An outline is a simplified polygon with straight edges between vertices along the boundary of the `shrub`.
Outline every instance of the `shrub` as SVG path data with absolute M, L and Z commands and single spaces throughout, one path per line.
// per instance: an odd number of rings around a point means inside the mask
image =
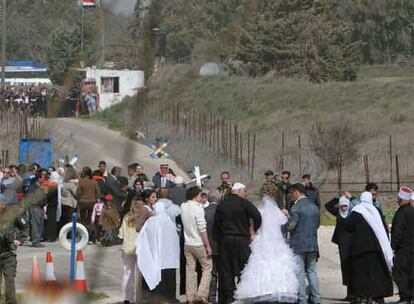
M 329 170 L 337 167 L 339 157 L 341 156 L 343 161 L 353 161 L 358 157 L 359 147 L 363 142 L 367 136 L 366 132 L 355 127 L 352 121 L 345 119 L 339 119 L 332 123 L 324 124 L 320 122 L 315 123 L 310 132 L 310 147 L 313 152 L 326 166 Z

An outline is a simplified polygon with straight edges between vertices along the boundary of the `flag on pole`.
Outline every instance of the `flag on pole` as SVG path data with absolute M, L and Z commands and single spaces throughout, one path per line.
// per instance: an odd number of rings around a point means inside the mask
M 96 2 L 98 1 L 94 0 L 82 0 L 82 6 L 85 7 L 94 7 L 96 6 Z

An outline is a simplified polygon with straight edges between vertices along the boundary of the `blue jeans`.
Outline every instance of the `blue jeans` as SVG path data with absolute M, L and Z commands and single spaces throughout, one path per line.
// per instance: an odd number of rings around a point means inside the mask
M 308 279 L 310 291 L 310 298 L 313 303 L 320 303 L 320 295 L 318 278 L 317 273 L 316 265 L 318 254 L 317 252 L 304 252 L 299 254 L 298 255 L 299 259 L 298 260 L 300 264 L 298 275 L 299 283 L 299 304 L 306 304 L 308 301 L 306 291 L 306 278 Z

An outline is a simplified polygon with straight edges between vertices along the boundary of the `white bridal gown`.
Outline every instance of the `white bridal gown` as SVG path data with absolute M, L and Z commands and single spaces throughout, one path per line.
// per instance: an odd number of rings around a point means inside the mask
M 297 259 L 283 237 L 281 230 L 281 226 L 287 222 L 287 218 L 277 206 L 275 201 L 269 197 L 265 196 L 259 209 L 262 216 L 262 225 L 253 240 L 250 246 L 252 251 L 247 264 L 241 275 L 241 279 L 238 285 L 234 297 L 237 304 L 246 304 L 264 302 L 293 303 L 297 302 L 299 284 L 296 276 L 298 268 Z

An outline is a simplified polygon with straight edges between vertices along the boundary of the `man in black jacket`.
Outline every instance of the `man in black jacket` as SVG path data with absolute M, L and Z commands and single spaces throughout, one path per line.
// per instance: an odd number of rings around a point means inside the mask
M 291 187 L 290 178 L 291 173 L 288 171 L 283 171 L 281 175 L 281 181 L 276 184 L 278 188 L 278 196 L 276 200 L 278 204 L 278 206 L 284 206 L 289 212 L 291 208 L 293 203 L 289 197 L 289 188 Z
M 305 187 L 305 193 L 308 198 L 310 198 L 320 209 L 320 196 L 319 191 L 312 183 L 310 174 L 304 174 L 302 177 L 302 182 Z
M 165 188 L 171 188 L 175 185 L 174 184 L 172 180 L 173 175 L 170 173 L 170 169 L 168 164 L 165 163 L 160 165 L 160 170 L 154 176 L 152 180 L 154 184 L 154 188 L 156 189 Z
M 44 212 L 43 208 L 46 204 L 46 195 L 41 185 L 45 182 L 46 178 L 45 171 L 41 169 L 37 172 L 36 181 L 30 186 L 27 195 L 28 200 L 30 201 L 29 216 L 30 220 L 31 242 L 33 247 L 43 247 L 45 246 L 41 243 L 45 218 L 44 217 Z
M 414 247 L 414 209 L 410 204 L 412 190 L 406 187 L 401 187 L 398 196 L 399 200 L 398 201 L 399 207 L 393 219 L 391 233 L 391 245 L 395 255 L 394 259 L 393 276 L 399 290 L 400 299 L 399 303 L 411 303 L 413 296 L 413 287 L 414 276 L 413 269 Z
M 249 229 L 251 220 L 255 232 L 260 228 L 262 220 L 260 213 L 256 207 L 250 201 L 246 200 L 247 189 L 243 184 L 235 183 L 232 188 L 232 193 L 227 195 L 223 201 L 217 206 L 214 227 L 215 239 L 218 243 L 220 257 L 218 270 L 219 276 L 219 304 L 226 304 L 234 302 L 233 295 L 235 288 L 235 279 L 240 277 L 241 272 L 247 262 L 251 252 L 249 247 L 251 237 Z
M 111 173 L 107 178 L 105 184 L 106 192 L 107 194 L 111 194 L 113 198 L 113 205 L 117 208 L 119 212 L 121 212 L 122 202 L 125 200 L 127 195 L 125 191 L 123 191 L 122 187 L 123 187 L 120 180 L 121 176 L 121 168 L 119 167 L 113 167 L 111 171 Z

